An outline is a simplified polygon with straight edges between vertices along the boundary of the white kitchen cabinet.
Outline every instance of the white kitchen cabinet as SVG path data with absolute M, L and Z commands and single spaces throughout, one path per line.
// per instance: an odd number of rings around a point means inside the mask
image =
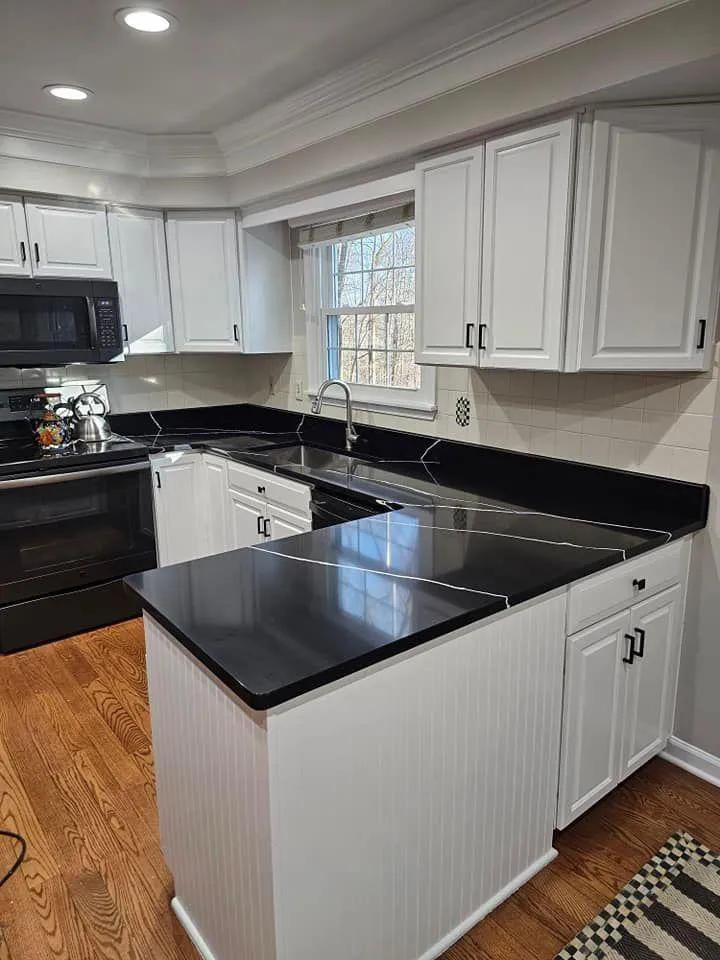
M 640 651 L 627 675 L 622 752 L 619 777 L 623 779 L 662 749 L 671 733 L 673 707 L 675 696 L 676 661 L 678 657 L 681 631 L 682 589 L 679 585 L 635 606 L 633 614 L 634 649 Z
M 33 275 L 39 277 L 113 278 L 107 220 L 105 208 L 89 205 L 25 201 L 25 209 L 30 245 L 30 253 Z
M 312 529 L 312 523 L 309 515 L 304 516 L 284 509 L 273 504 L 269 504 L 267 510 L 267 516 L 269 520 L 269 533 L 270 539 L 275 540 L 308 532 Z
M 416 168 L 416 361 L 421 364 L 472 366 L 476 363 L 479 331 L 479 292 L 481 244 L 483 178 L 483 147 L 479 146 L 421 163 Z
M 557 827 L 563 829 L 635 770 L 663 750 L 671 733 L 680 656 L 684 599 L 689 557 L 688 543 L 676 543 L 570 586 L 567 623 L 577 620 L 579 601 L 589 609 L 615 606 L 614 598 L 623 594 L 632 577 L 636 600 L 623 609 L 567 638 L 560 777 L 558 796 Z M 665 572 L 674 567 L 676 583 L 666 589 Z
M 24 208 L 20 197 L 1 197 L 0 202 L 0 275 L 9 276 L 27 276 L 31 275 L 30 252 Z
M 229 504 L 232 541 L 233 548 L 243 548 L 266 541 L 265 531 L 268 525 L 265 502 L 263 498 L 232 489 L 229 493 Z
M 126 354 L 133 355 L 151 354 L 172 352 L 174 348 L 164 217 L 162 211 L 116 208 L 109 212 L 108 217 L 114 276 L 118 284 Z
M 180 352 L 241 352 L 241 304 L 236 221 L 233 211 L 189 212 L 175 211 L 167 214 L 167 242 L 176 349 Z
M 720 110 L 711 104 L 603 110 L 583 125 L 568 335 L 568 370 L 702 370 L 710 365 L 718 298 L 718 228 L 720 221 Z
M 151 458 L 154 486 L 154 499 L 158 561 L 160 567 L 193 559 L 201 555 L 200 540 L 200 531 L 203 520 L 202 511 L 199 507 L 202 503 L 201 492 L 200 455 L 175 452 Z
M 219 554 L 233 548 L 235 544 L 230 534 L 227 514 L 228 506 L 227 461 L 223 458 L 203 453 L 200 464 L 202 496 L 204 506 L 201 529 L 202 535 L 202 554 L 207 555 Z
M 292 315 L 289 230 L 286 221 L 250 228 L 238 227 L 238 240 L 242 313 L 242 349 L 244 353 L 280 353 L 292 351 Z
M 478 364 L 484 367 L 524 368 L 542 370 L 561 370 L 564 362 L 564 339 L 574 163 L 575 119 L 570 118 L 488 141 L 485 146 L 480 329 Z

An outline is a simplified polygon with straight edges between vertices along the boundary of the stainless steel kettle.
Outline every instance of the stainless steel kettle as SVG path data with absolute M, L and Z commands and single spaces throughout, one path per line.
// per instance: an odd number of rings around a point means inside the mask
M 74 400 L 72 407 L 76 420 L 73 432 L 74 439 L 88 443 L 95 443 L 110 440 L 113 433 L 105 417 L 108 408 L 102 398 L 96 394 L 85 391 Z

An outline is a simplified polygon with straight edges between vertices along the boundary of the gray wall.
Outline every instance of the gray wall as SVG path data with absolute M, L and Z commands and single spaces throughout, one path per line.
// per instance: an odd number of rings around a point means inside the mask
M 685 632 L 678 693 L 675 733 L 679 738 L 720 758 L 720 500 L 720 392 L 716 398 L 714 422 L 711 440 L 708 480 L 711 490 L 710 514 L 707 528 L 695 537 L 687 603 Z

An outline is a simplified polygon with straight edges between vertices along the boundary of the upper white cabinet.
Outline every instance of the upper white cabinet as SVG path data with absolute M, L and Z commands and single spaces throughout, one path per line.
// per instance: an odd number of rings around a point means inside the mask
M 173 352 L 173 338 L 164 218 L 162 211 L 125 209 L 117 208 L 109 211 L 108 218 L 114 275 L 118 285 L 126 353 L 131 355 Z
M 106 212 L 104 208 L 79 204 L 57 204 L 25 201 L 25 210 L 29 237 L 32 272 L 34 276 L 98 278 L 113 278 Z
M 167 215 L 167 233 L 170 280 L 175 329 L 175 345 L 178 352 L 237 352 L 241 351 L 241 308 L 236 221 L 233 211 L 195 212 L 176 212 Z
M 252 228 L 238 227 L 242 313 L 242 348 L 244 353 L 279 353 L 292 351 L 292 314 L 289 230 L 286 221 Z
M 479 366 L 557 370 L 562 368 L 563 358 L 574 155 L 575 120 L 568 119 L 489 141 L 485 144 L 484 211 L 482 238 L 482 267 L 480 293 L 481 319 L 478 359 Z
M 27 276 L 31 275 L 30 252 L 24 209 L 21 197 L 2 197 L 0 201 L 0 275 L 15 276 Z
M 482 213 L 483 167 L 483 150 L 482 146 L 420 163 L 416 168 L 416 359 L 418 363 L 467 366 L 476 363 L 479 329 L 479 283 Z
M 593 123 L 584 124 L 576 218 L 577 223 L 573 262 L 573 290 L 569 332 L 568 368 L 588 370 L 703 369 L 709 365 L 717 313 L 718 229 L 720 218 L 720 113 L 716 106 L 633 108 L 595 114 Z

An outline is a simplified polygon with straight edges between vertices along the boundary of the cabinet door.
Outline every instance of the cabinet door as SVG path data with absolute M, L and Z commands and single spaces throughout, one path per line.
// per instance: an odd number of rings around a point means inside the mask
M 720 155 L 718 134 L 720 113 L 716 107 L 636 108 L 597 114 L 593 125 L 587 197 L 580 197 L 578 211 L 587 218 L 582 239 L 584 247 L 576 258 L 582 274 L 577 287 L 580 370 L 705 369 L 710 362 L 717 304 L 718 226 L 720 219 Z
M 236 225 L 234 213 L 220 211 L 213 213 L 170 213 L 167 218 L 167 235 L 171 290 L 175 328 L 175 343 L 178 352 L 237 352 L 241 349 L 240 338 L 241 316 Z
M 621 736 L 624 682 L 624 666 L 622 659 L 626 642 L 624 638 L 630 627 L 630 614 L 625 612 L 569 638 L 567 644 L 560 782 L 557 825 L 561 830 L 619 783 L 618 750 Z
M 281 222 L 250 228 L 239 227 L 238 238 L 242 300 L 242 345 L 244 353 L 288 353 L 292 351 L 292 332 L 291 267 L 289 233 L 287 223 Z
M 665 747 L 671 728 L 681 631 L 680 619 L 682 596 L 682 586 L 678 585 L 633 608 L 631 631 L 635 638 L 634 649 L 639 650 L 627 672 L 622 753 L 620 779 L 626 777 Z
M 0 198 L 0 275 L 19 276 L 29 276 L 31 272 L 30 255 L 24 209 L 21 198 Z
M 69 206 L 26 202 L 25 206 L 31 249 L 33 275 L 93 278 L 112 278 L 111 260 L 106 213 L 104 209 L 90 206 Z
M 174 351 L 164 219 L 161 211 L 152 211 L 113 209 L 108 216 L 114 276 L 118 283 L 126 353 L 131 355 L 165 353 Z
M 480 241 L 482 213 L 483 148 L 478 147 L 419 164 L 416 168 L 416 357 L 417 363 L 467 366 L 475 364 L 477 355 L 479 312 Z
M 263 531 L 265 518 L 265 503 L 263 499 L 254 497 L 248 494 L 232 490 L 229 494 L 230 524 L 233 548 L 243 548 L 266 541 Z
M 270 536 L 274 540 L 307 532 L 312 529 L 312 523 L 310 517 L 296 514 L 270 504 L 268 509 Z
M 478 361 L 481 366 L 558 370 L 562 368 L 565 324 L 574 147 L 575 120 L 568 119 L 490 141 L 485 145 L 485 171 L 481 300 L 482 337 Z
M 221 553 L 233 548 L 234 541 L 229 532 L 227 518 L 227 505 L 228 497 L 226 460 L 206 454 L 202 456 L 201 467 L 204 506 L 203 525 L 203 554 L 210 555 Z
M 199 535 L 198 514 L 199 488 L 198 477 L 199 459 L 198 455 L 169 454 L 165 457 L 152 459 L 153 470 L 157 548 L 160 567 L 193 559 L 202 554 Z

